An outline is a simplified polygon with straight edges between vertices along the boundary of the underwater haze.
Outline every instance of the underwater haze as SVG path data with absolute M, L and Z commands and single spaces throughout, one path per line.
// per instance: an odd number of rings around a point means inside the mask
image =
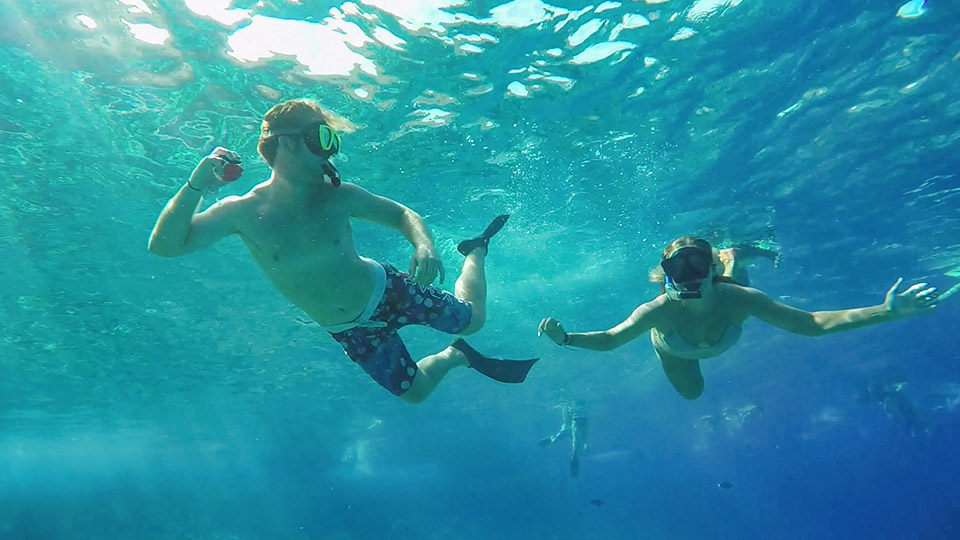
M 0 4 L 0 261 L 0 539 L 449 539 L 960 538 L 960 331 L 960 300 L 944 301 L 935 314 L 820 338 L 802 338 L 751 319 L 737 347 L 703 363 L 704 396 L 689 402 L 672 390 L 646 337 L 606 354 L 558 347 L 535 332 L 542 317 L 556 317 L 572 332 L 610 328 L 660 292 L 647 278 L 667 243 L 681 234 L 699 234 L 719 246 L 750 242 L 782 251 L 779 265 L 762 260 L 750 271 L 752 284 L 779 300 L 810 311 L 876 305 L 899 276 L 950 290 L 960 277 L 960 5 L 950 0 L 705 0 L 543 1 L 369 0 L 341 3 L 300 0 L 3 0 Z M 487 256 L 488 324 L 470 343 L 500 356 L 542 358 L 523 385 L 503 385 L 467 369 L 454 370 L 424 405 L 407 405 L 374 383 L 330 337 L 274 290 L 236 237 L 188 257 L 164 260 L 145 249 L 156 218 L 202 157 L 221 145 L 244 156 L 244 175 L 219 195 L 241 194 L 270 175 L 255 149 L 262 116 L 273 104 L 310 97 L 353 123 L 336 163 L 344 180 L 403 203 L 425 217 L 452 285 L 462 260 L 455 247 L 501 213 L 512 214 Z M 561 407 L 575 401 L 590 420 L 590 442 L 576 478 L 569 473 L 569 443 L 538 445 L 561 426 Z M 397 232 L 357 222 L 359 253 L 406 269 L 413 248 Z M 441 350 L 450 337 L 419 327 L 401 332 L 414 358 Z

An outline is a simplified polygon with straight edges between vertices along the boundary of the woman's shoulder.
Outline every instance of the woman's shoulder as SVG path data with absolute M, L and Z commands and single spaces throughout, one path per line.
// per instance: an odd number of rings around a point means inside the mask
M 731 308 L 735 310 L 741 311 L 744 317 L 748 316 L 752 311 L 751 306 L 755 305 L 757 301 L 767 298 L 767 294 L 756 288 L 730 283 L 717 284 L 720 288 L 726 304 Z
M 636 309 L 635 313 L 641 314 L 649 324 L 653 327 L 659 328 L 665 326 L 671 326 L 677 317 L 678 309 L 678 303 L 670 300 L 664 293 L 657 297 L 643 304 Z
M 657 297 L 638 306 L 637 310 L 644 310 L 652 313 L 655 312 L 662 312 L 670 310 L 673 304 L 669 299 L 666 294 L 659 294 Z
M 738 298 L 747 298 L 759 295 L 766 295 L 763 291 L 754 287 L 746 286 L 732 282 L 719 282 L 716 285 L 723 293 L 731 297 Z

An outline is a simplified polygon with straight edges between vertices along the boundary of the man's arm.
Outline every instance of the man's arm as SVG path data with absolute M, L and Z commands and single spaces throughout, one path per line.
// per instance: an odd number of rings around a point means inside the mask
M 349 207 L 351 216 L 396 229 L 402 233 L 415 248 L 415 253 L 411 261 L 410 274 L 416 273 L 416 281 L 423 285 L 431 284 L 439 272 L 441 284 L 444 278 L 444 270 L 435 250 L 433 240 L 421 216 L 406 206 L 387 198 L 376 195 L 354 184 L 345 183 L 340 188 Z
M 888 291 L 884 304 L 868 307 L 829 311 L 810 312 L 777 302 L 761 291 L 750 288 L 741 288 L 749 314 L 775 326 L 796 334 L 811 336 L 818 336 L 865 327 L 930 312 L 936 307 L 936 289 L 922 284 L 914 285 L 902 293 L 898 293 L 902 278 Z
M 151 235 L 148 245 L 148 251 L 163 257 L 174 257 L 186 254 L 209 245 L 226 236 L 238 232 L 234 218 L 238 197 L 228 197 L 220 201 L 203 213 L 195 214 L 199 209 L 203 192 L 214 186 L 223 184 L 222 177 L 225 157 L 229 157 L 234 161 L 239 161 L 239 155 L 219 146 L 199 162 L 187 182 L 169 202 L 161 213 Z
M 196 214 L 200 201 L 200 193 L 185 185 L 171 200 L 161 213 L 149 239 L 148 248 L 150 252 L 163 257 L 174 257 L 181 256 L 211 245 L 223 238 L 238 231 L 233 217 L 236 213 L 239 197 L 226 197 L 202 213 Z
M 433 248 L 433 240 L 422 219 L 418 214 L 409 208 L 395 201 L 372 193 L 354 184 L 345 183 L 339 188 L 344 194 L 352 216 L 361 219 L 396 229 L 402 233 L 415 247 L 423 245 Z

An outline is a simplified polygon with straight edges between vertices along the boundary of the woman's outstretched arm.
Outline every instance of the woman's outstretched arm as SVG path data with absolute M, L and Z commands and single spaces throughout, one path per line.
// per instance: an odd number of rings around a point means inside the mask
M 742 289 L 748 310 L 748 314 L 780 328 L 796 334 L 811 336 L 819 336 L 930 313 L 937 307 L 937 295 L 935 287 L 928 287 L 926 283 L 916 284 L 899 293 L 902 277 L 887 292 L 884 303 L 874 306 L 840 310 L 810 312 L 783 304 L 772 299 L 760 290 L 747 288 Z
M 657 299 L 639 306 L 628 318 L 619 324 L 607 330 L 578 333 L 567 333 L 560 322 L 552 318 L 546 318 L 542 320 L 538 328 L 538 336 L 545 334 L 558 345 L 565 345 L 580 348 L 601 351 L 609 351 L 621 346 L 653 328 L 655 324 L 657 309 L 663 302 L 662 296 Z

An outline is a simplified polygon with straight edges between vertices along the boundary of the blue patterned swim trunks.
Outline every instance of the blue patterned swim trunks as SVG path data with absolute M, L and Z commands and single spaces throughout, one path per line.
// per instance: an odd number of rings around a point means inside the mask
M 379 384 L 395 395 L 400 396 L 409 389 L 417 372 L 417 365 L 412 359 L 397 331 L 406 325 L 423 325 L 451 334 L 458 334 L 468 326 L 472 317 L 472 307 L 448 292 L 433 286 L 421 286 L 412 281 L 409 274 L 402 273 L 389 264 L 375 263 L 381 266 L 386 275 L 382 293 L 371 315 L 356 322 L 356 326 L 339 332 L 330 332 L 351 359 L 358 364 Z

